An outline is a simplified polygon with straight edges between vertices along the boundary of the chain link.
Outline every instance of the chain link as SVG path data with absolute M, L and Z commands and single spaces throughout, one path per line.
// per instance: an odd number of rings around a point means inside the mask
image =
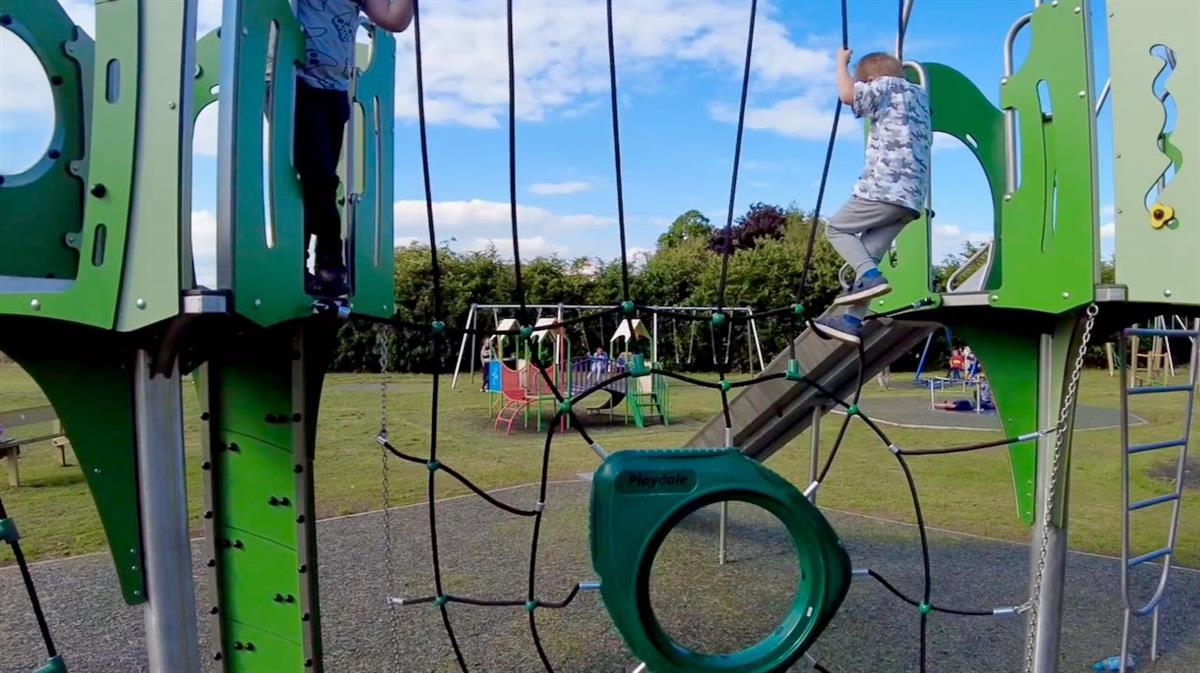
M 392 634 L 392 671 L 401 671 L 401 653 L 398 635 L 400 628 L 399 617 L 396 606 L 391 603 L 391 598 L 397 596 L 395 564 L 393 559 L 390 482 L 390 462 L 388 451 L 379 442 L 382 491 L 382 495 L 385 578 L 385 597 Z M 379 355 L 380 381 L 380 420 L 378 437 L 385 440 L 388 438 L 388 376 L 390 361 L 390 354 L 394 336 L 390 325 L 378 325 L 376 333 L 376 349 Z
M 1063 446 L 1068 420 L 1073 412 L 1080 378 L 1099 306 L 1093 303 L 1086 310 L 1087 317 L 1081 341 L 1055 429 L 1054 445 L 1042 521 L 1042 532 L 1033 585 L 1029 602 L 1019 608 L 1018 613 L 1029 612 L 1029 617 L 1026 650 L 1025 673 L 1033 673 L 1035 650 L 1039 625 L 1041 595 L 1048 552 L 1049 541 L 1063 452 Z

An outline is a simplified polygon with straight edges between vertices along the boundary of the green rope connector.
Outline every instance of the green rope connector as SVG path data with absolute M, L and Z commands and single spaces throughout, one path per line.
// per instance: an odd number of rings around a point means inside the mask
M 793 314 L 797 320 L 802 320 L 804 316 L 805 312 L 805 307 L 801 304 L 798 303 L 793 305 Z
M 440 608 L 445 606 L 448 602 L 448 596 L 442 595 L 435 598 L 434 602 L 435 606 Z
M 525 602 L 525 611 L 528 613 L 533 613 L 535 609 L 537 609 L 538 605 L 537 601 L 532 600 Z
M 559 404 L 558 408 L 561 413 L 565 415 L 571 413 L 573 405 L 571 398 L 567 398 Z
M 786 380 L 796 382 L 800 382 L 804 380 L 804 376 L 802 372 L 798 361 L 790 358 L 787 364 Z
M 11 518 L 0 519 L 0 542 L 5 542 L 13 544 L 20 540 L 20 535 L 15 523 Z
M 632 377 L 636 378 L 643 377 L 650 374 L 650 369 L 646 367 L 644 355 L 642 354 L 634 354 L 632 358 L 632 362 L 629 370 Z
M 431 328 L 434 335 L 439 335 L 444 332 L 446 327 L 444 321 L 436 320 L 431 323 Z
M 921 603 L 918 607 L 919 612 L 923 615 L 929 615 L 932 611 L 932 606 L 927 603 Z
M 62 660 L 60 656 L 56 656 L 47 660 L 46 663 L 34 671 L 34 673 L 67 673 L 67 669 L 65 664 Z
M 435 472 L 440 469 L 441 465 L 439 461 L 435 460 L 432 460 L 427 463 L 427 469 L 431 472 Z
M 621 308 L 625 315 L 633 315 L 635 311 L 636 307 L 635 303 L 631 300 L 627 300 L 621 303 Z
M 850 416 L 860 415 L 861 411 L 857 405 L 850 405 L 847 409 L 847 415 Z
M 721 312 L 714 312 L 711 317 L 711 323 L 714 327 L 718 327 L 722 325 L 726 322 L 726 315 Z
M 720 383 L 720 387 L 722 391 L 727 393 L 731 390 L 732 386 L 731 382 L 728 380 L 721 380 Z
M 533 326 L 522 326 L 520 330 L 520 335 L 523 339 L 527 340 L 531 338 L 533 333 Z

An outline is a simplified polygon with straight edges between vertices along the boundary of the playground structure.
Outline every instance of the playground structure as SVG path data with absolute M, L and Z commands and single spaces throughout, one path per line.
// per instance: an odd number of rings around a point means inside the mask
M 53 79 L 56 127 L 52 148 L 34 168 L 0 182 L 0 237 L 11 251 L 0 262 L 0 348 L 28 370 L 58 411 L 96 503 L 126 602 L 144 606 L 151 672 L 199 672 L 183 460 L 181 373 L 195 370 L 202 403 L 205 551 L 215 649 L 203 655 L 222 671 L 323 671 L 311 468 L 320 388 L 338 323 L 317 317 L 304 291 L 299 189 L 290 163 L 293 68 L 304 45 L 287 0 L 225 0 L 221 32 L 195 39 L 196 1 L 98 3 L 94 44 L 54 3 L 0 0 L 0 23 L 28 43 Z M 1200 306 L 1198 172 L 1186 170 L 1182 157 L 1200 155 L 1200 79 L 1200 52 L 1193 42 L 1200 6 L 1168 0 L 1109 0 L 1108 10 L 1110 82 L 1095 94 L 1089 1 L 1038 3 L 1008 34 L 999 109 L 959 72 L 937 63 L 909 63 L 911 75 L 931 93 L 935 129 L 957 137 L 980 160 L 992 188 L 996 235 L 986 262 L 951 293 L 930 286 L 930 219 L 916 220 L 901 235 L 888 273 L 894 292 L 876 301 L 859 349 L 820 339 L 804 328 L 799 304 L 754 314 L 790 320 L 800 334 L 754 381 L 715 383 L 724 409 L 681 451 L 626 452 L 607 457 L 592 483 L 592 552 L 600 584 L 582 583 L 575 590 L 599 590 L 626 644 L 653 671 L 776 673 L 798 661 L 835 613 L 856 570 L 813 502 L 837 449 L 802 493 L 760 463 L 836 405 L 874 430 L 907 473 L 919 519 L 919 499 L 906 460 L 929 453 L 896 447 L 856 404 L 864 380 L 916 345 L 941 323 L 959 331 L 988 367 L 1006 438 L 953 451 L 1008 445 L 1019 517 L 1033 528 L 1029 602 L 995 610 L 1028 620 L 1025 673 L 1057 672 L 1069 508 L 1068 471 L 1078 375 L 1090 338 L 1166 313 L 1194 316 Z M 640 583 L 664 537 L 688 512 L 732 499 L 758 504 L 785 522 L 805 578 L 781 628 L 748 650 L 717 658 L 678 647 L 646 612 Z M 345 166 L 345 234 L 352 264 L 353 311 L 362 318 L 393 321 L 391 200 L 394 51 L 390 36 L 375 31 L 373 48 L 362 50 Z M 217 288 L 198 288 L 192 280 L 189 209 L 192 122 L 201 109 L 221 97 Z M 1098 285 L 1096 111 L 1111 99 L 1116 167 L 1116 285 Z M 1175 507 L 1165 547 L 1145 552 L 1126 547 L 1126 569 L 1163 561 L 1161 589 L 1146 601 L 1126 595 L 1127 615 L 1158 614 L 1171 557 L 1182 489 L 1182 466 L 1174 493 L 1124 508 Z M 575 395 L 546 384 L 559 401 L 548 425 L 547 454 L 560 419 L 571 423 L 598 455 L 606 456 L 574 411 L 604 380 Z M 537 636 L 536 611 L 566 605 L 540 599 L 534 581 L 536 524 L 529 585 L 523 597 L 490 605 L 525 610 L 542 664 L 554 670 Z M 427 470 L 431 493 L 439 472 L 468 483 L 437 459 L 436 432 L 426 457 L 405 454 L 390 444 L 384 423 L 379 438 L 384 449 Z M 438 578 L 434 596 L 403 601 L 405 606 L 433 604 L 453 634 L 449 607 L 471 601 L 449 593 Z M 434 314 L 425 326 L 436 351 L 447 344 L 435 255 Z M 664 311 L 638 306 L 625 283 L 622 303 L 601 310 L 631 319 Z M 16 529 L 0 504 L 0 539 L 12 545 L 27 580 Z M 1123 444 L 1124 455 L 1176 448 L 1183 466 L 1188 438 L 1158 446 Z M 545 505 L 545 476 L 538 501 L 530 510 L 488 501 L 538 523 Z M 918 605 L 922 634 L 935 605 L 927 575 Z M 1012 43 L 1026 27 L 1032 32 L 1029 56 L 1016 68 Z M 27 581 L 46 639 L 49 672 L 64 670 Z M 637 356 L 620 379 L 639 379 L 657 372 Z M 263 161 L 264 102 L 269 100 L 273 119 Z M 716 328 L 734 319 L 720 304 L 710 317 Z M 528 345 L 536 328 L 531 321 L 516 332 Z M 263 79 L 269 57 L 277 71 L 269 86 Z M 551 367 L 533 350 L 540 373 Z M 901 39 L 912 0 L 901 13 Z
M 476 370 L 476 357 L 480 350 L 479 336 L 492 341 L 515 337 L 513 326 L 520 322 L 512 318 L 502 318 L 500 314 L 518 310 L 522 306 L 514 304 L 472 304 L 464 323 L 451 387 L 457 387 L 465 363 L 469 378 L 473 383 Z M 643 309 L 651 314 L 649 330 L 650 352 L 644 354 L 652 364 L 660 361 L 659 315 L 665 315 L 675 320 L 687 320 L 694 323 L 700 317 L 709 315 L 720 307 L 712 306 L 647 306 Z M 754 375 L 754 364 L 761 372 L 765 365 L 754 310 L 749 307 L 723 307 L 722 311 L 730 315 L 745 317 L 749 373 Z M 552 313 L 559 324 L 583 313 L 609 311 L 612 307 L 599 305 L 545 304 L 526 304 L 525 310 Z M 480 315 L 486 320 L 490 311 L 494 330 L 480 329 Z M 606 339 L 604 322 L 600 320 L 600 345 L 611 346 L 612 339 Z M 614 333 L 625 321 L 615 316 Z M 588 344 L 581 341 L 584 352 L 589 352 Z M 676 359 L 683 360 L 677 351 Z M 732 344 L 730 339 L 726 352 Z
M 464 362 L 468 364 L 470 381 L 474 381 L 480 333 L 486 333 L 482 342 L 490 357 L 484 370 L 484 389 L 488 394 L 488 411 L 495 431 L 510 434 L 517 421 L 540 432 L 544 429 L 547 415 L 553 415 L 558 401 L 542 376 L 529 365 L 529 350 L 553 341 L 553 352 L 546 352 L 544 360 L 554 364 L 546 368 L 555 387 L 576 396 L 607 378 L 616 379 L 601 386 L 610 398 L 587 410 L 591 419 L 606 416 L 611 424 L 620 410 L 622 422 L 644 427 L 654 418 L 664 425 L 670 422 L 670 387 L 665 376 L 657 372 L 630 382 L 624 379 L 636 354 L 652 369 L 659 364 L 659 311 L 691 314 L 710 313 L 718 307 L 646 307 L 653 312 L 649 328 L 641 318 L 618 318 L 611 337 L 606 340 L 601 320 L 601 343 L 609 347 L 602 357 L 586 351 L 578 356 L 572 356 L 571 340 L 563 323 L 573 313 L 605 310 L 610 307 L 579 305 L 526 305 L 525 309 L 553 314 L 536 318 L 530 342 L 526 345 L 519 337 L 520 320 L 500 317 L 501 311 L 510 312 L 521 308 L 515 304 L 472 304 L 465 321 L 451 387 L 457 386 Z M 748 355 L 752 374 L 756 357 L 760 370 L 765 366 L 753 310 L 747 306 L 723 309 L 730 314 L 745 316 Z M 494 327 L 491 333 L 479 329 L 479 316 L 490 311 Z M 560 428 L 567 429 L 568 418 L 560 418 Z

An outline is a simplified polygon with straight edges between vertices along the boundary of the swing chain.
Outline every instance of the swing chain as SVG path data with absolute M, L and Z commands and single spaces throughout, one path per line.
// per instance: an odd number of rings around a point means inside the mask
M 1032 590 L 1029 601 L 1018 609 L 1019 613 L 1029 612 L 1029 616 L 1024 673 L 1033 673 L 1035 650 L 1039 625 L 1041 595 L 1048 552 L 1050 530 L 1053 520 L 1053 509 L 1057 494 L 1058 482 L 1063 453 L 1063 445 L 1068 421 L 1074 410 L 1077 392 L 1086 354 L 1090 343 L 1096 316 L 1099 310 L 1094 302 L 1086 310 L 1087 316 L 1082 337 L 1055 428 L 1055 440 L 1043 513 L 1040 546 Z
M 388 614 L 393 636 L 393 646 L 392 651 L 393 663 L 392 670 L 401 671 L 401 652 L 397 635 L 400 629 L 399 616 L 389 598 L 396 595 L 396 584 L 395 565 L 393 561 L 390 482 L 390 462 L 387 449 L 379 442 L 380 454 L 382 498 L 385 577 L 385 598 L 388 602 Z M 388 440 L 388 378 L 391 348 L 394 336 L 390 325 L 379 325 L 376 331 L 376 348 L 379 356 L 380 382 L 380 423 L 378 437 L 382 440 Z

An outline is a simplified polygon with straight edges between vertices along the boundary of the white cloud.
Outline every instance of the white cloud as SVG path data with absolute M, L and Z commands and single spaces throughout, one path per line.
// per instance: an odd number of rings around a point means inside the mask
M 209 287 L 216 287 L 216 257 L 217 223 L 215 215 L 208 211 L 194 211 L 191 216 L 193 256 L 197 283 Z
M 952 151 L 966 149 L 966 145 L 957 138 L 948 134 L 941 132 L 935 132 L 933 136 L 933 140 L 931 148 L 933 152 Z
M 1110 222 L 1103 223 L 1100 229 L 1100 234 L 1101 238 L 1106 240 L 1115 238 L 1115 222 Z
M 504 3 L 475 0 L 448 0 L 427 6 L 422 17 L 423 56 L 427 119 L 432 123 L 449 123 L 481 128 L 497 128 L 506 119 L 508 98 Z M 551 114 L 575 115 L 607 96 L 609 87 L 604 2 L 590 0 L 586 2 L 519 4 L 514 19 L 517 116 L 523 121 L 539 121 Z M 618 3 L 613 15 L 620 80 L 627 90 L 662 76 L 663 65 L 684 61 L 727 73 L 731 78 L 740 75 L 745 50 L 747 7 L 741 0 L 659 0 L 655 2 Z M 802 86 L 828 78 L 830 53 L 796 43 L 768 5 L 760 14 L 755 39 L 754 75 L 757 87 Z M 416 118 L 415 73 L 412 64 L 413 39 L 411 30 L 398 38 L 397 116 L 410 119 Z
M 747 107 L 745 123 L 748 129 L 771 131 L 785 136 L 809 140 L 828 140 L 832 123 L 833 99 L 829 91 L 823 87 L 812 89 L 804 95 L 783 99 L 765 107 Z M 724 103 L 711 103 L 708 108 L 712 118 L 721 122 L 736 123 L 738 111 L 735 105 Z M 841 123 L 839 127 L 839 138 L 852 130 L 853 124 Z
M 553 256 L 565 257 L 569 250 L 563 245 L 550 240 L 543 236 L 536 236 L 527 238 L 518 238 L 522 261 L 538 257 Z M 476 238 L 465 247 L 471 250 L 486 250 L 490 248 L 496 249 L 502 257 L 512 258 L 511 252 L 512 248 L 511 239 L 495 238 Z
M 529 187 L 529 191 L 538 195 L 566 195 L 575 194 L 591 190 L 594 186 L 590 181 L 567 181 L 566 182 L 550 183 L 534 183 Z
M 503 254 L 511 250 L 511 210 L 508 202 L 474 199 L 467 201 L 442 201 L 434 203 L 434 217 L 439 244 L 453 237 L 461 248 L 480 249 L 491 243 Z M 571 237 L 601 229 L 615 236 L 616 218 L 589 214 L 562 214 L 543 208 L 518 204 L 518 225 L 523 241 L 528 237 L 530 248 L 521 243 L 521 257 L 543 254 L 592 254 L 594 250 L 572 250 L 567 242 Z M 394 203 L 395 225 L 395 240 L 399 245 L 416 241 L 428 243 L 428 231 L 426 205 L 423 200 L 401 200 Z
M 962 232 L 959 226 L 952 224 L 934 224 L 931 230 L 934 237 L 951 238 L 956 238 L 961 236 Z

